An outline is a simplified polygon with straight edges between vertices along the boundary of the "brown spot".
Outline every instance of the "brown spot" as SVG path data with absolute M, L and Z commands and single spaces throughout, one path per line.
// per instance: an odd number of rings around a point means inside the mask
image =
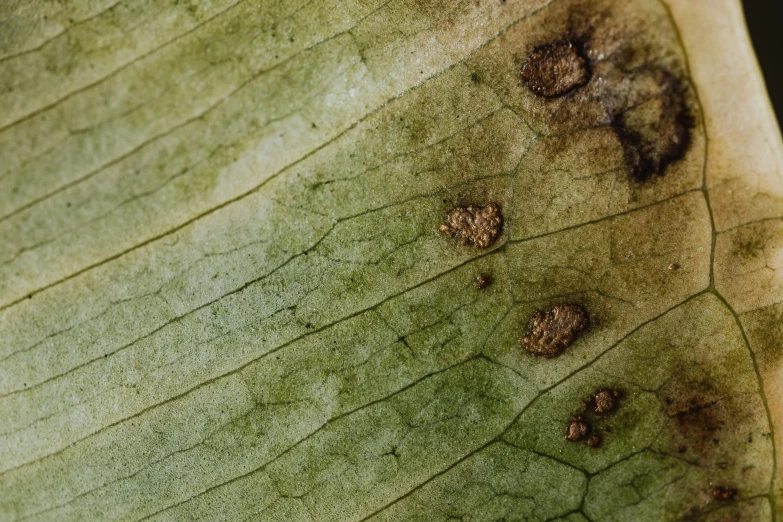
M 738 492 L 736 489 L 728 487 L 722 486 L 718 486 L 713 489 L 712 494 L 713 498 L 718 501 L 730 501 L 735 497 Z
M 577 441 L 582 439 L 588 434 L 589 430 L 589 425 L 580 417 L 572 418 L 568 426 L 566 438 L 571 441 Z
M 445 222 L 439 226 L 438 231 L 442 234 L 458 239 L 465 245 L 474 245 L 480 248 L 490 247 L 497 239 L 502 231 L 503 219 L 499 205 L 494 202 L 482 207 L 476 206 L 458 207 L 449 212 Z
M 480 290 L 486 288 L 490 285 L 492 281 L 491 277 L 487 275 L 482 274 L 477 276 L 475 280 L 475 284 L 476 288 Z
M 601 439 L 598 435 L 594 435 L 589 438 L 587 445 L 590 447 L 596 447 L 600 445 Z
M 589 315 L 582 306 L 575 304 L 559 304 L 545 310 L 537 310 L 531 318 L 528 325 L 528 334 L 520 339 L 520 343 L 530 354 L 541 355 L 548 358 L 553 358 L 561 354 L 563 350 L 572 344 L 580 334 L 589 327 Z
M 594 411 L 599 414 L 604 414 L 613 410 L 616 404 L 616 400 L 619 396 L 618 392 L 613 390 L 603 389 L 595 393 L 593 400 L 594 404 Z
M 680 265 L 676 263 L 673 263 L 668 266 L 668 270 L 672 270 L 672 271 L 681 269 L 680 268 Z
M 531 52 L 521 70 L 521 76 L 532 92 L 540 96 L 549 98 L 561 96 L 580 86 L 586 85 L 590 78 L 590 73 L 587 62 L 577 46 L 570 42 L 556 42 L 536 47 Z

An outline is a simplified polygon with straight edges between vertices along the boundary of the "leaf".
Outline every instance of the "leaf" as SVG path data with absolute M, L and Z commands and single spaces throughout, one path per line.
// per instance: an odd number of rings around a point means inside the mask
M 783 444 L 783 361 L 783 147 L 744 28 L 740 4 L 733 0 L 398 0 L 42 1 L 0 5 L 0 417 L 0 520 L 530 521 L 776 520 L 783 506 L 778 448 Z

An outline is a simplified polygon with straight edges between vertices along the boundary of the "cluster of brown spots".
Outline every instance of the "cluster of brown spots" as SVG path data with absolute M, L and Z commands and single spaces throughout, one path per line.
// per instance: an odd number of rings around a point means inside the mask
M 486 288 L 492 283 L 492 279 L 489 275 L 481 274 L 476 277 L 475 282 L 475 286 L 479 291 Z
M 566 436 L 567 440 L 574 441 L 578 441 L 582 439 L 587 436 L 590 430 L 590 425 L 580 417 L 573 417 L 568 426 Z
M 587 441 L 587 447 L 596 448 L 601 444 L 602 438 L 595 430 L 589 418 L 592 414 L 604 415 L 614 410 L 617 406 L 617 400 L 620 396 L 620 391 L 603 388 L 591 395 L 588 399 L 581 401 L 581 410 L 582 414 L 571 418 L 567 432 L 567 439 L 573 441 L 578 441 L 590 435 Z M 604 431 L 608 432 L 610 431 L 607 427 Z
M 521 70 L 521 76 L 531 91 L 538 95 L 549 98 L 561 96 L 580 86 L 586 85 L 590 78 L 590 72 L 587 61 L 577 46 L 570 42 L 555 42 L 534 48 L 528 57 Z
M 722 486 L 718 486 L 713 489 L 712 494 L 713 498 L 718 501 L 730 501 L 735 497 L 738 492 L 736 489 L 729 487 Z
M 448 214 L 445 222 L 439 226 L 438 232 L 460 240 L 464 245 L 474 245 L 479 248 L 488 248 L 496 241 L 502 231 L 503 219 L 500 206 L 494 202 L 482 207 L 471 205 L 464 207 L 456 207 Z
M 589 328 L 590 323 L 588 313 L 580 304 L 558 304 L 548 309 L 535 311 L 528 324 L 528 333 L 520 339 L 520 343 L 525 350 L 532 354 L 552 358 L 556 357 L 561 354 L 563 350 L 572 344 L 580 334 Z

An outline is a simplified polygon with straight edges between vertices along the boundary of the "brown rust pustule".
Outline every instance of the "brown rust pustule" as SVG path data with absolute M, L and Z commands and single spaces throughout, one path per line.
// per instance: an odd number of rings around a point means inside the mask
M 593 400 L 595 413 L 600 414 L 605 414 L 611 412 L 615 407 L 620 393 L 614 390 L 604 389 L 595 393 Z
M 535 47 L 530 54 L 521 69 L 521 76 L 531 91 L 538 95 L 549 98 L 561 96 L 580 86 L 586 85 L 590 78 L 590 72 L 587 60 L 582 54 L 578 46 L 571 42 L 556 42 Z
M 578 441 L 582 439 L 587 436 L 590 430 L 589 424 L 584 421 L 581 417 L 572 418 L 568 426 L 566 435 L 566 439 L 570 441 Z
M 589 328 L 590 322 L 588 312 L 579 304 L 558 304 L 547 309 L 535 311 L 528 324 L 528 333 L 520 339 L 520 343 L 525 350 L 532 354 L 552 358 L 557 357 L 565 349 L 572 344 L 580 334 Z
M 438 232 L 460 240 L 464 245 L 474 245 L 479 248 L 487 248 L 493 245 L 502 232 L 503 218 L 500 206 L 496 203 L 490 203 L 485 206 L 478 206 L 472 205 L 454 208 L 447 216 L 446 221 L 438 227 Z

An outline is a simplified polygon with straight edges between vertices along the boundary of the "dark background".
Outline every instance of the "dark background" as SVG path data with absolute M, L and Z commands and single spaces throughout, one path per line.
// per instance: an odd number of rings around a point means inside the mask
M 775 109 L 779 125 L 783 118 L 783 0 L 743 0 L 746 18 L 753 44 L 764 75 L 769 95 Z

